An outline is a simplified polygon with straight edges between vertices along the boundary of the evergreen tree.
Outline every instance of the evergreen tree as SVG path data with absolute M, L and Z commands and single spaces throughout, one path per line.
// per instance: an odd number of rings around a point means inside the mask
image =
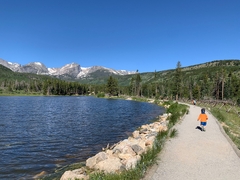
M 136 95 L 139 96 L 140 96 L 141 88 L 141 84 L 140 86 L 141 80 L 141 78 L 139 73 L 137 73 L 136 79 L 135 83 L 136 81 Z
M 107 91 L 109 94 L 109 96 L 114 96 L 118 95 L 118 83 L 116 79 L 114 79 L 111 75 L 107 81 Z
M 176 100 L 179 98 L 181 98 L 181 88 L 182 78 L 181 65 L 180 61 L 178 61 L 177 66 L 175 72 L 174 81 L 173 90 L 173 94 L 176 98 Z

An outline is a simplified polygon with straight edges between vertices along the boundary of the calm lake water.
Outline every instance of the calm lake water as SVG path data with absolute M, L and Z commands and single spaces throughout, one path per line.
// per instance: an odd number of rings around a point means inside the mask
M 83 161 L 101 151 L 102 147 L 106 147 L 108 143 L 112 144 L 127 138 L 135 129 L 143 124 L 148 123 L 156 117 L 164 112 L 164 109 L 153 104 L 133 101 L 106 99 L 82 96 L 80 97 L 0 97 L 0 179 L 32 179 L 33 176 L 43 171 L 51 174 L 57 168 L 63 167 L 69 164 Z

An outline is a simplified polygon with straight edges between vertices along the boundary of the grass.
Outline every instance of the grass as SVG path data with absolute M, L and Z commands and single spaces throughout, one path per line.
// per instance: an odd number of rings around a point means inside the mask
M 175 128 L 170 130 L 170 136 L 169 134 L 170 138 L 173 138 L 177 136 L 178 134 L 178 132 Z
M 240 151 L 240 117 L 239 117 L 237 112 L 240 112 L 240 107 L 238 107 L 236 106 L 229 111 L 227 111 L 231 108 L 223 108 L 225 107 L 219 108 L 222 106 L 218 105 L 217 105 L 213 107 L 209 105 L 205 105 L 205 106 L 216 118 L 220 123 L 226 133 L 231 139 L 233 142 L 238 148 Z

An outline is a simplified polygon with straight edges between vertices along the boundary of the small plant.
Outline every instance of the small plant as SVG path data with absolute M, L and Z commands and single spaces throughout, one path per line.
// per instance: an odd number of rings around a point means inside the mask
M 171 101 L 164 101 L 163 105 L 170 105 L 174 103 Z
M 103 92 L 101 92 L 97 94 L 97 97 L 101 98 L 106 96 L 105 95 Z
M 178 132 L 175 128 L 170 130 L 170 136 L 169 134 L 170 138 L 173 138 L 177 136 L 178 134 Z
M 167 129 L 170 129 L 175 125 L 172 123 L 168 123 L 167 127 L 169 128 Z

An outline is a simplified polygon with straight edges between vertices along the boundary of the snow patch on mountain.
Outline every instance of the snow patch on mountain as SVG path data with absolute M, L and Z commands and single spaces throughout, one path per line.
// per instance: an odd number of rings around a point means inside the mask
M 41 66 L 43 66 L 43 64 L 39 62 L 34 62 L 34 64 Z
M 48 68 L 48 71 L 50 75 L 58 75 L 56 74 L 58 70 L 57 68 Z
M 0 58 L 0 64 L 1 64 L 6 67 L 12 70 L 13 71 L 19 70 L 18 69 L 22 66 L 20 64 L 16 63 L 9 62 L 4 60 Z
M 80 78 L 87 77 L 87 75 L 88 75 L 91 68 L 92 67 L 81 67 L 81 70 L 77 76 L 77 78 Z
M 21 66 L 20 64 L 16 63 L 8 62 L 0 58 L 0 64 L 16 72 L 22 72 L 29 73 L 42 74 L 54 76 L 70 76 L 74 78 L 84 78 L 95 72 L 99 70 L 104 72 L 107 73 L 119 75 L 133 74 L 136 73 L 132 71 L 120 70 L 116 70 L 109 68 L 108 68 L 101 66 L 84 67 L 80 67 L 80 65 L 76 63 L 71 63 L 59 68 L 47 68 L 43 63 L 39 62 L 32 62 L 28 64 Z

